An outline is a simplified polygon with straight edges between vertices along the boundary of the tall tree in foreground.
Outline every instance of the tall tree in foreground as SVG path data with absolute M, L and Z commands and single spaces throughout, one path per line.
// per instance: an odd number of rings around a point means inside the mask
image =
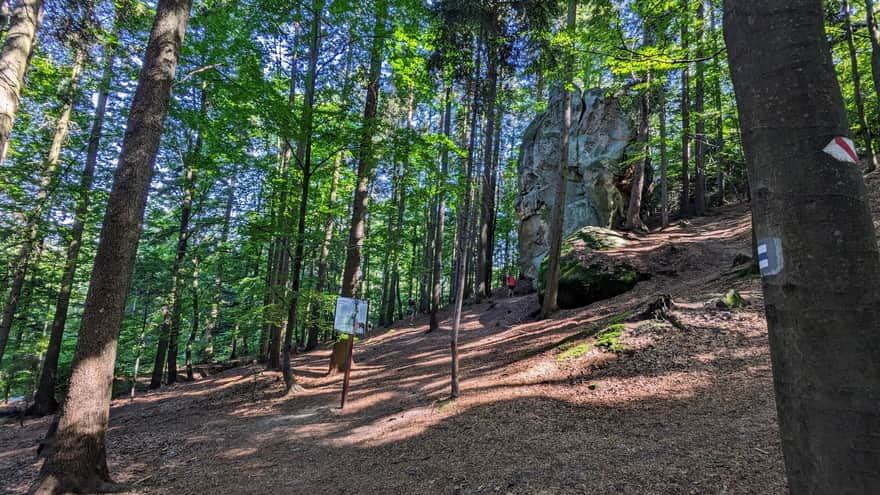
M 371 49 L 359 153 L 357 172 L 357 184 L 355 190 L 344 269 L 341 284 L 341 297 L 356 297 L 364 243 L 367 211 L 369 200 L 370 184 L 374 177 L 377 160 L 374 155 L 373 142 L 377 129 L 379 88 L 384 51 L 384 44 L 388 11 L 388 0 L 377 0 L 375 7 L 375 21 Z M 348 345 L 353 345 L 353 337 L 345 341 L 337 342 L 330 362 L 339 362 Z
M 851 147 L 847 117 L 824 30 L 822 0 L 725 0 L 725 33 L 739 112 L 752 196 L 752 214 L 761 262 L 778 414 L 790 492 L 798 494 L 827 493 L 880 493 L 880 396 L 877 392 L 880 373 L 877 351 L 880 347 L 880 263 L 866 190 Z
M 549 240 L 548 266 L 546 272 L 545 287 L 540 316 L 545 319 L 558 309 L 558 295 L 559 267 L 563 237 L 564 219 L 564 208 L 567 182 L 565 174 L 569 164 L 569 137 L 572 120 L 572 96 L 570 88 L 563 87 L 562 109 L 563 119 L 560 140 L 560 151 L 556 174 L 556 200 L 551 209 L 551 215 Z M 567 22 L 566 26 L 569 34 L 573 34 L 576 20 L 577 6 L 576 0 L 569 0 Z M 570 84 L 572 75 L 573 57 L 569 56 L 563 70 L 565 74 L 563 84 Z
M 0 166 L 5 158 L 25 76 L 35 42 L 42 15 L 43 0 L 19 0 L 13 10 L 9 28 L 0 51 Z
M 81 323 L 77 348 L 73 362 L 69 388 L 57 426 L 47 446 L 47 457 L 32 491 L 39 494 L 58 494 L 67 492 L 88 493 L 107 491 L 113 488 L 107 463 L 105 437 L 108 427 L 113 375 L 119 333 L 123 320 L 126 299 L 130 285 L 148 191 L 191 5 L 191 0 L 159 0 L 136 91 L 133 100 L 105 216 Z

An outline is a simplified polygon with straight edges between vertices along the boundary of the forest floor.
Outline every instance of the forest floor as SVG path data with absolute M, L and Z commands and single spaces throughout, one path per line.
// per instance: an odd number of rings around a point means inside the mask
M 351 389 L 345 410 L 339 410 L 342 376 L 326 376 L 330 350 L 297 356 L 293 364 L 303 391 L 283 399 L 281 376 L 254 366 L 233 369 L 196 382 L 180 384 L 113 404 L 108 440 L 110 469 L 116 480 L 130 484 L 134 493 L 179 494 L 226 493 L 337 494 L 566 494 L 779 494 L 787 492 L 777 428 L 768 344 L 759 279 L 736 275 L 732 267 L 736 255 L 750 252 L 750 226 L 746 207 L 737 206 L 648 235 L 632 236 L 633 244 L 614 252 L 653 276 L 628 293 L 581 309 L 562 311 L 551 320 L 535 321 L 536 296 L 497 297 L 466 308 L 461 335 L 461 398 L 449 402 L 449 315 L 440 331 L 426 335 L 427 317 L 405 322 L 362 341 L 355 347 Z M 35 448 L 51 421 L 47 418 L 0 426 L 0 493 L 24 493 L 38 471 Z M 620 341 L 627 349 L 618 355 L 598 348 L 590 334 L 639 311 L 661 294 L 672 294 L 682 330 L 662 322 L 627 323 Z M 716 303 L 729 289 L 737 289 L 751 304 L 733 311 L 719 309 Z

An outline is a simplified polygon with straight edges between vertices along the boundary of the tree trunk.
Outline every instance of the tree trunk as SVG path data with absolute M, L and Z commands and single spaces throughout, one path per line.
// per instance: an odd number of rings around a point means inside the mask
M 642 200 L 642 195 L 645 184 L 645 171 L 649 156 L 649 137 L 648 133 L 650 113 L 650 88 L 646 88 L 640 99 L 640 119 L 637 138 L 640 156 L 636 162 L 632 186 L 628 208 L 626 225 L 629 230 L 648 230 L 641 218 Z
M 328 273 L 328 262 L 335 223 L 332 211 L 336 203 L 342 164 L 342 153 L 336 156 L 328 203 L 330 211 L 326 221 L 318 264 L 318 278 L 315 288 L 317 298 L 312 306 L 309 324 L 308 340 L 305 351 L 312 351 L 317 347 L 321 321 L 321 309 L 323 305 L 323 292 L 326 285 Z
M 706 182 L 705 173 L 706 151 L 705 98 L 705 61 L 702 60 L 704 53 L 705 30 L 703 26 L 705 11 L 705 5 L 704 0 L 698 0 L 697 15 L 697 53 L 694 109 L 696 122 L 694 139 L 695 153 L 695 211 L 698 216 L 706 213 Z
M 19 0 L 12 11 L 10 26 L 6 34 L 0 56 L 0 167 L 5 159 L 8 149 L 10 137 L 24 82 L 25 75 L 36 39 L 38 29 L 42 19 L 43 0 Z
M 871 62 L 872 74 L 872 78 L 875 91 L 878 98 L 878 104 L 880 104 L 880 29 L 878 27 L 874 3 L 874 0 L 865 0 L 866 8 L 866 16 L 872 50 Z
M 438 193 L 438 206 L 436 230 L 434 242 L 432 302 L 429 328 L 429 332 L 439 330 L 440 323 L 438 314 L 440 310 L 442 293 L 441 279 L 445 214 L 447 180 L 449 157 L 449 147 L 446 142 L 451 138 L 452 94 L 452 83 L 447 83 L 445 99 L 445 106 L 443 130 L 445 140 L 442 146 L 441 165 Z
M 346 253 L 346 260 L 341 285 L 341 296 L 353 298 L 356 294 L 364 241 L 365 221 L 369 199 L 368 190 L 375 171 L 376 161 L 373 150 L 373 139 L 377 129 L 377 115 L 380 79 L 388 9 L 388 0 L 377 0 L 375 7 L 375 23 L 370 54 L 370 62 L 364 111 L 357 174 L 357 181 L 350 225 L 350 230 Z
M 723 95 L 722 82 L 722 76 L 723 72 L 721 67 L 720 56 L 715 56 L 713 63 L 716 75 L 714 89 L 714 100 L 716 115 L 716 134 L 714 146 L 714 154 L 716 169 L 716 186 L 718 197 L 717 205 L 722 206 L 725 204 L 725 184 L 724 161 L 723 153 L 725 140 L 724 137 L 724 110 L 722 102 Z M 716 7 L 710 4 L 710 18 L 712 34 L 712 45 L 713 53 L 718 52 L 718 46 L 719 28 L 717 22 Z
M 43 164 L 42 175 L 37 193 L 27 217 L 24 240 L 16 256 L 13 268 L 13 278 L 5 302 L 3 312 L 0 316 L 0 363 L 3 357 L 27 272 L 30 259 L 34 249 L 39 242 L 40 234 L 40 225 L 57 178 L 62 149 L 68 135 L 73 107 L 78 93 L 79 81 L 84 55 L 80 49 L 74 53 L 74 59 L 68 82 L 62 89 L 60 94 L 62 105 L 55 127 L 51 143 Z
M 668 178 L 667 132 L 666 121 L 666 88 L 664 84 L 660 86 L 658 107 L 659 113 L 659 122 L 661 167 L 660 196 L 661 194 L 661 217 L 662 227 L 666 228 L 669 224 Z
M 690 83 L 690 72 L 689 65 L 682 65 L 680 108 L 682 127 L 681 144 L 681 158 L 682 162 L 681 181 L 682 186 L 680 206 L 680 214 L 685 215 L 690 213 L 690 154 L 690 103 L 689 99 Z M 687 59 L 690 55 L 688 25 L 689 20 L 688 11 L 688 0 L 683 0 L 681 27 L 681 39 L 683 55 Z
M 877 160 L 874 152 L 871 132 L 866 120 L 863 96 L 861 90 L 861 78 L 858 69 L 857 53 L 855 48 L 853 27 L 851 22 L 849 0 L 842 0 L 842 7 L 844 18 L 845 29 L 849 51 L 852 78 L 853 82 L 854 98 L 856 105 L 857 113 L 862 134 L 865 144 L 867 168 L 866 172 L 871 172 L 877 169 Z
M 563 95 L 563 120 L 560 139 L 560 155 L 556 173 L 556 200 L 552 206 L 550 219 L 549 247 L 547 268 L 545 274 L 543 299 L 540 314 L 540 318 L 547 318 L 558 309 L 558 291 L 559 269 L 563 237 L 565 200 L 567 185 L 566 172 L 568 168 L 570 156 L 569 147 L 569 137 L 572 121 L 572 94 L 566 87 L 562 87 Z M 576 0 L 570 0 L 568 6 L 567 30 L 574 31 L 576 18 L 577 6 Z M 570 59 L 566 69 L 566 80 L 571 77 L 571 68 L 573 63 Z
M 450 398 L 458 398 L 460 392 L 459 373 L 458 339 L 459 335 L 463 302 L 467 283 L 468 261 L 470 254 L 470 240 L 471 216 L 470 212 L 473 202 L 474 191 L 472 187 L 472 181 L 474 172 L 476 137 L 476 127 L 479 116 L 479 101 L 476 81 L 481 71 L 481 59 L 477 51 L 475 65 L 470 85 L 473 89 L 468 153 L 466 166 L 465 187 L 464 192 L 465 198 L 460 223 L 456 226 L 459 232 L 458 243 L 457 276 L 453 290 L 455 294 L 450 342 L 451 358 L 451 387 Z
M 45 461 L 32 491 L 39 494 L 56 494 L 66 492 L 92 492 L 104 490 L 111 481 L 106 459 L 105 437 L 108 425 L 114 366 L 119 331 L 123 323 L 125 304 L 135 260 L 148 189 L 159 144 L 190 8 L 190 0 L 160 0 L 144 58 L 144 63 L 132 103 L 118 164 L 104 219 L 89 289 L 82 316 L 77 348 L 73 362 L 69 388 L 54 436 L 50 443 Z
M 41 372 L 39 386 L 29 414 L 40 416 L 54 413 L 58 405 L 54 395 L 57 378 L 58 363 L 74 280 L 78 264 L 78 257 L 81 246 L 86 219 L 89 209 L 91 188 L 97 163 L 97 157 L 102 134 L 109 92 L 113 77 L 113 62 L 115 55 L 115 45 L 107 42 L 104 46 L 104 64 L 102 77 L 99 84 L 96 108 L 89 139 L 85 166 L 81 175 L 76 208 L 55 310 L 49 342 Z M 118 15 L 114 25 L 114 33 L 118 31 Z
M 195 255 L 193 258 L 193 276 L 191 290 L 192 312 L 191 325 L 191 329 L 185 350 L 185 368 L 188 381 L 194 381 L 193 366 L 193 345 L 198 334 L 200 312 L 199 311 L 199 271 L 198 267 L 199 263 L 198 259 Z M 194 238 L 194 242 L 193 250 L 196 251 L 196 241 Z
M 291 299 L 289 304 L 284 344 L 282 369 L 285 382 L 285 392 L 289 393 L 295 385 L 290 363 L 293 341 L 293 334 L 297 328 L 298 308 L 300 297 L 306 230 L 306 218 L 308 211 L 309 189 L 312 172 L 311 156 L 316 77 L 321 35 L 321 27 L 324 5 L 324 0 L 314 0 L 311 5 L 313 16 L 309 36 L 309 56 L 305 87 L 303 111 L 297 149 L 297 160 L 302 172 L 302 178 L 295 246 L 292 264 Z
M 800 494 L 850 493 L 880 493 L 880 434 L 880 397 L 877 393 L 880 335 L 877 309 L 880 304 L 880 261 L 865 185 L 858 168 L 849 160 L 840 160 L 822 152 L 828 143 L 849 134 L 846 112 L 823 25 L 823 1 L 817 0 L 725 0 L 725 33 L 738 105 L 752 198 L 752 216 L 761 255 L 764 294 L 780 430 L 790 492 Z
M 491 271 L 490 267 L 491 249 L 490 231 L 495 207 L 494 203 L 495 193 L 493 186 L 494 164 L 493 158 L 496 120 L 495 118 L 498 75 L 498 41 L 494 35 L 489 35 L 487 41 L 487 69 L 485 107 L 485 124 L 484 128 L 482 201 L 480 207 L 480 217 L 476 276 L 477 280 L 476 296 L 478 300 L 484 297 L 491 297 Z
M 231 216 L 235 200 L 235 194 L 237 183 L 238 168 L 236 165 L 229 180 L 223 223 L 221 230 L 220 242 L 217 248 L 216 265 L 214 281 L 212 292 L 210 316 L 204 335 L 205 345 L 202 356 L 203 361 L 211 363 L 214 359 L 214 351 L 213 342 L 219 326 L 220 314 L 220 305 L 222 301 L 222 291 L 226 258 L 229 254 L 227 245 L 229 238 Z

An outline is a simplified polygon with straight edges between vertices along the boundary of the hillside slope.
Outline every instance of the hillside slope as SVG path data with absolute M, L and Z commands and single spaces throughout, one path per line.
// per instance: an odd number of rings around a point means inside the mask
M 304 391 L 289 399 L 279 398 L 282 385 L 278 375 L 255 367 L 234 369 L 198 382 L 181 384 L 128 401 L 114 401 L 109 442 L 111 469 L 118 481 L 132 483 L 135 493 L 289 493 L 293 494 L 452 493 L 765 494 L 785 493 L 785 482 L 777 430 L 765 323 L 758 279 L 730 274 L 734 257 L 749 252 L 750 232 L 746 208 L 739 207 L 636 239 L 627 248 L 614 252 L 653 276 L 631 292 L 578 310 L 563 311 L 550 321 L 530 321 L 537 306 L 536 296 L 502 297 L 466 309 L 462 334 L 462 398 L 449 403 L 449 319 L 441 331 L 426 335 L 426 318 L 374 335 L 356 347 L 350 399 L 344 411 L 338 410 L 341 376 L 325 377 L 329 350 L 298 357 L 293 363 Z M 49 424 L 44 420 L 0 426 L 0 477 L 3 493 L 24 493 L 39 468 L 34 447 Z M 618 355 L 598 348 L 591 333 L 624 320 L 663 293 L 672 294 L 682 330 L 662 322 L 626 322 L 619 342 L 627 349 Z M 751 304 L 735 311 L 719 310 L 715 302 L 731 289 L 738 289 Z

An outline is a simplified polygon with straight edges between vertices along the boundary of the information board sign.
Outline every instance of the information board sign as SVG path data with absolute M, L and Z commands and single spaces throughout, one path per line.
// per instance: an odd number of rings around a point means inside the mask
M 351 335 L 354 331 L 355 315 L 357 318 L 357 330 L 356 335 L 361 336 L 365 335 L 368 315 L 368 301 L 339 297 L 336 304 L 336 310 L 334 324 L 334 330 L 339 333 Z

